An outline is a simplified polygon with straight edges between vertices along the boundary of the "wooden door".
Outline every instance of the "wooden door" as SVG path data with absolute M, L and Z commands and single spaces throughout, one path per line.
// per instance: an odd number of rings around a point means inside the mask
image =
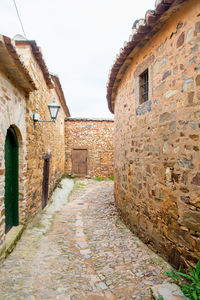
M 13 128 L 11 127 L 7 130 L 7 134 L 5 144 L 5 233 L 7 233 L 13 226 L 17 226 L 18 224 L 18 146 L 17 137 Z
M 87 150 L 79 149 L 76 149 L 72 150 L 72 174 L 76 175 L 83 176 L 87 175 Z
M 44 161 L 43 172 L 43 178 L 42 195 L 42 210 L 47 204 L 49 188 L 49 179 L 50 163 L 50 156 L 48 155 L 44 155 L 43 157 Z

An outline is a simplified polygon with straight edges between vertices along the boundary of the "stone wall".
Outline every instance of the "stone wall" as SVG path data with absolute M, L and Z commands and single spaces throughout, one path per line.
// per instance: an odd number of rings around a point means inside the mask
M 5 187 L 5 143 L 8 129 L 11 125 L 14 130 L 17 137 L 19 151 L 18 160 L 18 206 L 19 223 L 23 224 L 42 207 L 42 191 L 43 179 L 44 155 L 51 155 L 50 165 L 49 191 L 53 188 L 57 180 L 64 174 L 65 156 L 64 120 L 69 113 L 58 77 L 53 75 L 50 75 L 44 61 L 40 50 L 34 41 L 21 41 L 17 42 L 7 37 L 0 35 L 0 139 L 0 238 L 0 255 L 5 246 Z M 57 119 L 55 123 L 37 123 L 34 129 L 33 117 L 33 113 L 38 113 L 41 120 L 50 120 L 50 117 L 47 105 L 54 101 L 61 106 Z M 12 210 L 16 209 L 17 207 L 12 206 Z
M 44 160 L 43 158 L 46 154 L 51 156 L 50 163 L 49 191 L 53 188 L 57 180 L 64 174 L 65 154 L 64 127 L 64 119 L 66 116 L 54 85 L 52 84 L 51 79 L 47 81 L 44 73 L 34 55 L 31 45 L 21 42 L 17 42 L 17 50 L 24 62 L 27 68 L 34 79 L 37 87 L 35 91 L 30 93 L 28 103 L 27 101 L 26 115 L 27 137 L 27 154 L 26 158 L 27 162 L 27 180 L 29 187 L 27 193 L 27 197 L 26 216 L 28 217 L 36 213 L 41 208 L 42 200 L 42 192 L 43 172 Z M 50 120 L 49 110 L 47 105 L 54 101 L 62 106 L 61 107 L 55 123 L 36 123 L 36 127 L 33 126 L 33 113 L 38 113 L 40 116 L 40 120 Z
M 72 149 L 83 149 L 88 150 L 88 158 L 87 175 L 91 177 L 110 177 L 113 173 L 113 136 L 114 126 L 113 121 L 109 120 L 83 119 L 72 119 L 69 118 L 65 120 L 65 129 L 66 157 L 65 174 L 72 174 Z
M 199 131 L 200 121 L 200 2 L 193 0 L 184 2 L 178 12 L 174 13 L 163 27 L 152 37 L 148 43 L 135 53 L 131 64 L 125 73 L 117 91 L 117 95 L 115 99 L 115 169 L 114 173 L 115 179 L 115 197 L 117 206 L 123 218 L 130 226 L 133 232 L 137 233 L 148 245 L 158 251 L 172 264 L 177 267 L 181 264 L 192 265 L 199 260 L 200 254 L 200 139 Z M 138 77 L 147 67 L 149 71 L 149 101 L 140 104 L 138 100 Z
M 30 75 L 27 71 L 23 63 L 18 56 L 15 48 L 10 39 L 4 36 L 0 35 L 0 252 L 4 248 L 5 234 L 5 175 L 6 172 L 5 167 L 5 144 L 8 128 L 12 126 L 12 127 L 15 132 L 18 142 L 18 163 L 19 167 L 18 174 L 18 185 L 19 189 L 18 198 L 18 206 L 19 222 L 23 223 L 26 217 L 27 184 L 26 178 L 27 164 L 26 157 L 27 153 L 26 140 L 27 134 L 25 121 L 26 119 L 26 105 L 28 93 L 35 89 L 34 83 Z
M 0 137 L 0 200 L 0 248 L 4 240 L 5 232 L 5 217 L 4 196 L 5 172 L 4 147 L 7 133 L 7 129 L 12 125 L 14 128 L 18 138 L 19 148 L 19 191 L 20 189 L 19 198 L 19 221 L 22 222 L 25 217 L 25 211 L 26 187 L 25 182 L 26 170 L 27 164 L 25 159 L 26 155 L 26 128 L 25 124 L 26 108 L 26 104 L 25 97 L 23 92 L 18 90 L 8 79 L 4 73 L 0 72 Z

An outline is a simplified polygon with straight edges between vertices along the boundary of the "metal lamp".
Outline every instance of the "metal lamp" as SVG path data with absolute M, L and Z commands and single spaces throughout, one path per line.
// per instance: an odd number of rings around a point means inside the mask
M 36 113 L 33 113 L 34 128 L 35 128 L 36 122 L 46 122 L 50 123 L 54 122 L 54 124 L 57 117 L 60 107 L 60 105 L 54 102 L 50 104 L 48 104 L 48 107 L 51 119 L 52 119 L 51 121 L 45 120 L 40 120 L 40 115 Z
M 56 120 L 60 107 L 60 105 L 59 105 L 54 102 L 50 104 L 49 103 L 48 107 L 50 114 L 52 120 Z

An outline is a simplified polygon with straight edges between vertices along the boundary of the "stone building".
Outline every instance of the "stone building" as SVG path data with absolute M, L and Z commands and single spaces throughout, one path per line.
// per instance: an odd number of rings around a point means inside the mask
M 147 11 L 144 19 L 135 21 L 129 41 L 124 44 L 111 70 L 107 90 L 108 107 L 115 116 L 115 161 L 114 166 L 115 186 L 114 190 L 116 203 L 123 218 L 130 226 L 133 232 L 137 233 L 149 246 L 158 251 L 172 264 L 177 267 L 181 264 L 188 265 L 194 265 L 200 257 L 200 139 L 199 131 L 200 125 L 200 0 L 156 0 L 155 11 Z
M 43 182 L 46 179 L 49 183 L 49 190 L 53 187 L 57 179 L 61 177 L 64 173 L 65 155 L 64 118 L 70 115 L 65 100 L 64 96 L 58 77 L 50 74 L 43 58 L 40 50 L 35 41 L 27 41 L 21 40 L 15 42 L 19 55 L 22 58 L 27 69 L 34 79 L 37 89 L 32 93 L 30 93 L 26 113 L 27 141 L 27 180 L 29 183 L 29 188 L 27 192 L 27 200 L 26 209 L 28 215 L 36 212 L 41 206 L 41 200 L 42 198 L 44 207 L 48 197 L 48 191 L 46 194 Z M 48 105 L 54 101 L 60 104 L 61 108 L 55 123 L 37 123 L 34 129 L 33 124 L 33 113 L 38 113 L 41 120 L 50 120 Z M 46 170 L 48 174 L 44 174 Z
M 0 194 L 0 252 L 5 247 L 5 235 L 12 227 L 25 222 L 28 218 L 32 216 L 42 207 L 46 205 L 49 190 L 55 185 L 55 182 L 64 174 L 65 154 L 64 127 L 64 119 L 70 116 L 58 77 L 50 74 L 43 59 L 42 54 L 35 41 L 23 41 L 20 36 L 20 40 L 11 40 L 10 38 L 0 35 L 0 124 L 1 128 L 0 133 L 0 183 L 1 187 Z M 40 115 L 40 120 L 50 120 L 50 116 L 48 110 L 48 106 L 53 100 L 61 106 L 56 123 L 43 123 L 37 122 L 34 129 L 33 114 L 36 113 Z
M 101 177 L 110 177 L 113 173 L 113 137 L 114 127 L 113 120 L 105 119 L 92 119 L 70 118 L 66 118 L 65 123 L 65 130 L 66 152 L 66 159 L 65 174 L 71 174 L 80 176 Z

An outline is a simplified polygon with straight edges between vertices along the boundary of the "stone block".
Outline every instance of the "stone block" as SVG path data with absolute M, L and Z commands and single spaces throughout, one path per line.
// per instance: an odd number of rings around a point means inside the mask
M 184 44 L 185 36 L 185 32 L 182 32 L 179 37 L 177 41 L 176 47 L 178 48 L 182 46 Z
M 200 172 L 197 172 L 197 173 L 193 178 L 191 182 L 191 184 L 197 185 L 200 186 Z
M 159 73 L 163 67 L 167 64 L 168 60 L 168 58 L 169 57 L 165 56 L 161 58 L 154 64 L 153 70 L 155 75 L 156 74 Z
M 199 86 L 200 84 L 200 74 L 196 76 L 198 77 L 195 78 L 196 85 Z
M 5 250 L 5 256 L 6 256 L 10 253 L 11 253 L 15 245 L 20 238 L 23 232 L 24 228 L 24 226 L 22 225 L 17 225 L 19 226 L 12 227 L 12 228 L 8 233 L 6 236 L 5 245 L 6 245 Z
M 200 120 L 200 111 L 196 111 L 195 113 L 194 111 L 194 116 L 195 118 Z
M 194 90 L 194 82 L 193 78 L 189 78 L 191 79 L 188 79 L 183 82 L 182 89 L 183 92 L 189 92 Z
M 162 75 L 162 80 L 164 80 L 169 76 L 171 75 L 171 70 L 166 70 Z
M 196 63 L 197 57 L 196 55 L 194 58 L 193 56 L 193 58 L 189 60 L 188 65 L 190 65 L 194 63 Z
M 149 101 L 147 101 L 140 105 L 136 108 L 136 115 L 143 115 L 147 113 L 148 112 L 152 111 L 152 103 L 149 99 Z
M 195 25 L 195 31 L 196 33 L 200 33 L 200 22 L 196 22 Z
M 197 211 L 187 210 L 183 212 L 183 222 L 186 227 L 190 229 L 195 231 L 199 231 L 200 217 L 200 212 Z
M 190 28 L 187 33 L 186 38 L 186 43 L 190 42 L 190 41 L 192 38 L 193 33 L 193 29 L 191 28 Z
M 160 123 L 161 123 L 172 120 L 173 119 L 175 119 L 176 115 L 176 113 L 174 112 L 172 113 L 166 112 L 162 114 L 161 114 L 159 119 Z
M 194 167 L 193 162 L 192 164 L 192 160 L 185 158 L 181 159 L 178 159 L 178 164 L 183 167 L 186 168 L 193 169 Z
M 163 284 L 157 285 L 151 288 L 152 292 L 152 295 L 153 299 L 157 300 L 159 296 L 162 296 L 163 298 L 163 300 L 189 300 L 189 298 L 185 297 L 181 290 L 180 289 L 177 285 L 173 284 L 165 283 L 167 284 Z
M 169 98 L 173 96 L 179 92 L 178 90 L 170 90 L 166 92 L 165 95 L 166 98 Z

